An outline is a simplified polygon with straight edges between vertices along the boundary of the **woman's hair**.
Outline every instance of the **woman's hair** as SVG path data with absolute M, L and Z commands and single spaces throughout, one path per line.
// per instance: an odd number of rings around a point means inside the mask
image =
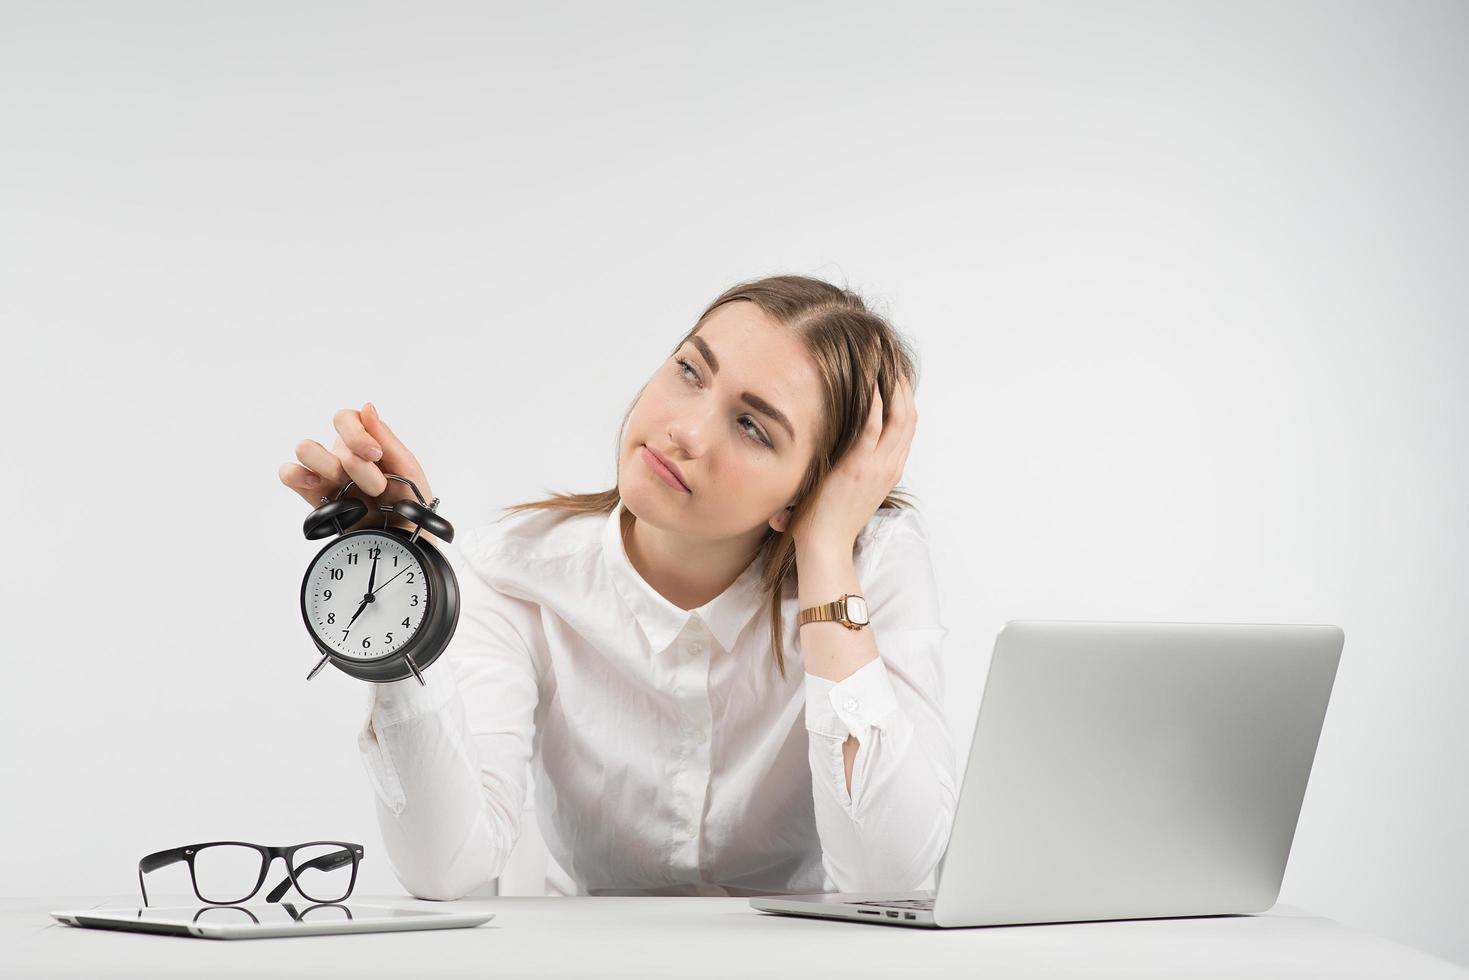
M 857 294 L 813 277 L 778 275 L 736 284 L 717 297 L 673 348 L 674 354 L 699 330 L 718 307 L 740 300 L 752 302 L 798 337 L 816 365 L 820 381 L 822 412 L 816 439 L 816 450 L 797 492 L 788 527 L 801 519 L 814 500 L 814 493 L 837 462 L 860 437 L 871 409 L 874 380 L 884 404 L 884 423 L 900 376 L 907 378 L 916 390 L 914 356 L 886 319 L 870 310 Z M 795 546 L 789 534 L 767 528 L 756 558 L 762 562 L 762 591 L 769 597 L 770 625 L 775 664 L 784 679 L 781 601 L 786 582 L 797 582 Z M 609 515 L 619 502 L 619 488 L 593 493 L 556 493 L 550 498 L 503 507 L 508 512 L 537 509 Z M 878 509 L 913 507 L 903 491 L 895 490 L 885 498 Z M 627 409 L 618 432 L 616 459 L 620 460 L 623 430 L 647 383 Z

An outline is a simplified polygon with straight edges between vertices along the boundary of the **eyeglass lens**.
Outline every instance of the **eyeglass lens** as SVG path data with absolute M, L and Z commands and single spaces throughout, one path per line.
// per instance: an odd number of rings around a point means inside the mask
M 331 843 L 307 844 L 298 849 L 292 857 L 292 864 L 299 889 L 305 897 L 314 902 L 336 902 L 346 898 L 353 884 L 355 865 L 350 850 Z

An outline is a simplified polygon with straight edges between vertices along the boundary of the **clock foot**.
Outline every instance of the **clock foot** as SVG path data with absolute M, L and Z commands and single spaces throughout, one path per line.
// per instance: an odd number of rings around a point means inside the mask
M 314 678 L 314 677 L 330 659 L 328 656 L 324 656 L 310 672 L 307 677 L 308 681 Z
M 404 656 L 414 675 L 418 680 L 421 686 L 427 686 L 419 667 L 409 654 Z

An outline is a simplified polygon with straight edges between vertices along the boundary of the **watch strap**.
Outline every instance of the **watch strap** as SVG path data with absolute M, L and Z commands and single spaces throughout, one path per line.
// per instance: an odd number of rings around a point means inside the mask
M 848 629 L 855 630 L 863 628 L 867 623 L 854 623 L 848 618 L 846 602 L 851 594 L 845 594 L 836 600 L 801 610 L 798 616 L 798 628 L 812 622 L 834 621 L 840 623 Z

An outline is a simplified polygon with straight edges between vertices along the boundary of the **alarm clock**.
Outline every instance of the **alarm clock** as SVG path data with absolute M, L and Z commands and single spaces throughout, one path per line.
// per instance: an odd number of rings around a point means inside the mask
M 439 497 L 428 504 L 414 482 L 391 473 L 384 476 L 407 485 L 416 498 L 378 506 L 380 511 L 397 515 L 415 526 L 412 530 L 390 525 L 347 532 L 369 511 L 366 502 L 345 495 L 356 483 L 350 480 L 330 502 L 326 499 L 306 518 L 303 529 L 308 541 L 335 535 L 313 558 L 300 585 L 300 608 L 305 625 L 322 657 L 306 677 L 309 682 L 329 661 L 348 675 L 368 682 L 385 683 L 413 676 L 424 686 L 422 671 L 431 665 L 447 646 L 456 629 L 460 605 L 459 585 L 452 567 L 440 551 L 420 535 L 425 531 L 447 542 L 453 539 L 453 526 L 437 512 Z

